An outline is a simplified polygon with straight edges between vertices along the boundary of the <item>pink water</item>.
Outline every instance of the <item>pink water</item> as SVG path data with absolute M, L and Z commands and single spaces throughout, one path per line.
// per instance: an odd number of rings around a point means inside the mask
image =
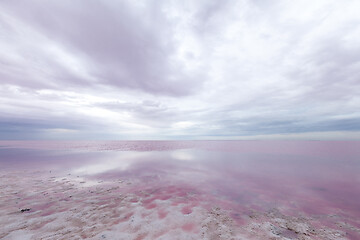
M 282 141 L 123 141 L 101 142 L 11 142 L 1 141 L 0 146 L 0 171 L 2 184 L 0 190 L 0 222 L 3 226 L 0 239 L 22 239 L 16 236 L 28 236 L 33 239 L 52 233 L 58 233 L 65 239 L 77 238 L 101 239 L 107 236 L 111 239 L 295 239 L 360 239 L 360 142 Z M 57 218 L 78 218 L 78 227 L 75 231 L 66 224 L 60 231 L 54 226 Z M 84 209 L 90 206 L 95 206 L 97 216 L 90 222 L 83 221 Z M 87 236 L 84 230 L 89 225 L 100 229 Z M 31 228 L 31 219 L 36 219 L 42 223 Z M 17 210 L 28 207 L 32 209 L 28 212 L 19 214 Z M 11 224 L 4 221 L 9 216 L 14 216 Z M 144 225 L 155 226 L 155 230 L 147 229 Z M 118 230 L 129 235 L 116 235 Z M 101 217 L 102 211 L 108 215 Z

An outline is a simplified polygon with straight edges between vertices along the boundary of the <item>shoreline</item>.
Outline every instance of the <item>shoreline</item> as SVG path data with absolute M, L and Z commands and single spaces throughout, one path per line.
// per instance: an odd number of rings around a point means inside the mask
M 279 209 L 272 209 L 265 211 L 258 211 L 250 208 L 241 210 L 237 215 L 222 206 L 221 200 L 217 202 L 211 197 L 202 195 L 183 187 L 174 185 L 160 190 L 156 187 L 138 191 L 133 189 L 141 189 L 137 184 L 126 180 L 102 181 L 87 185 L 86 180 L 82 181 L 77 180 L 75 176 L 52 176 L 47 172 L 37 172 L 25 171 L 7 173 L 2 171 L 0 177 L 1 204 L 0 211 L 1 239 L 139 239 L 270 239 L 353 239 L 352 235 L 360 233 L 360 229 L 348 223 L 337 222 L 336 228 L 323 225 L 319 220 L 300 212 L 298 217 L 286 215 Z M 343 218 L 334 215 L 321 217 L 330 219 Z M 30 211 L 20 212 L 23 208 Z

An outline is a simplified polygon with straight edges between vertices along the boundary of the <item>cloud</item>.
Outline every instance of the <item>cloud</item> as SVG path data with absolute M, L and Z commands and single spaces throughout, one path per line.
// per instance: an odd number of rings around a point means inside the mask
M 360 82 L 357 75 L 360 69 L 360 18 L 356 10 L 360 7 L 358 1 L 300 1 L 295 3 L 286 1 L 181 1 L 92 1 L 83 2 L 65 1 L 16 1 L 5 0 L 0 3 L 0 73 L 0 138 L 105 139 L 167 139 L 232 138 L 262 136 L 294 135 L 298 134 L 311 138 L 309 133 L 323 133 L 328 137 L 339 138 L 339 132 L 344 134 L 359 131 Z
M 124 2 L 102 1 L 88 1 L 85 5 L 71 1 L 51 2 L 37 1 L 33 2 L 23 1 L 17 2 L 5 1 L 3 19 L 8 27 L 3 29 L 18 42 L 18 47 L 24 49 L 28 59 L 21 59 L 20 63 L 27 67 L 47 67 L 47 69 L 35 69 L 39 75 L 30 80 L 34 87 L 41 88 L 49 88 L 52 84 L 37 85 L 37 77 L 49 78 L 56 87 L 67 81 L 70 85 L 81 85 L 93 87 L 97 85 L 107 85 L 120 88 L 136 89 L 151 93 L 157 93 L 176 96 L 189 94 L 192 88 L 188 87 L 189 84 L 200 86 L 201 79 L 194 81 L 198 74 L 182 71 L 184 67 L 181 61 L 177 60 L 175 51 L 172 27 L 161 8 L 151 7 L 136 7 Z M 30 86 L 29 79 L 25 80 L 17 76 L 16 81 L 23 86 Z M 20 73 L 25 73 L 16 66 Z M 36 66 L 35 60 L 41 66 Z M 12 16 L 16 16 L 15 21 Z M 15 67 L 13 63 L 10 67 Z

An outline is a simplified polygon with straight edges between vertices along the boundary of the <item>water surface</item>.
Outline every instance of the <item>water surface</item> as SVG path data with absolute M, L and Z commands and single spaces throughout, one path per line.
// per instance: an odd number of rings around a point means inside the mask
M 360 217 L 360 142 L 280 141 L 123 141 L 101 142 L 10 142 L 2 141 L 0 145 L 0 160 L 2 185 L 0 203 L 2 218 L 26 207 L 32 210 L 18 214 L 20 224 L 33 219 L 43 219 L 45 224 L 33 230 L 5 227 L 1 234 L 6 239 L 16 239 L 19 235 L 33 237 L 59 231 L 50 227 L 54 222 L 51 217 L 60 218 L 59 213 L 69 214 L 76 206 L 88 207 L 86 200 L 90 198 L 97 207 L 105 205 L 103 212 L 108 214 L 126 205 L 129 210 L 128 219 L 123 220 L 120 213 L 92 221 L 94 226 L 103 220 L 104 227 L 90 235 L 81 235 L 82 229 L 89 226 L 83 222 L 71 236 L 98 239 L 109 237 L 119 239 L 171 239 L 175 236 L 183 236 L 179 239 L 257 239 L 274 237 L 276 239 L 359 239 Z M 131 226 L 132 222 L 156 224 L 158 230 L 154 231 L 140 227 L 136 232 Z M 168 229 L 160 226 L 162 220 L 173 224 Z M 130 235 L 116 235 L 117 227 L 123 232 L 128 231 Z M 76 217 L 82 223 L 79 210 L 74 210 Z M 117 202 L 118 196 L 126 196 Z M 61 185 L 61 190 L 52 190 Z M 9 181 L 14 184 L 9 188 Z

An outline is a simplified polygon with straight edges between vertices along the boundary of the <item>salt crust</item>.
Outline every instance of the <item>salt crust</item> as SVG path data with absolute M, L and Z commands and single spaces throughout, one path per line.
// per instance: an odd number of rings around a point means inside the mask
M 180 197 L 175 195 L 167 200 L 153 199 L 152 191 L 144 192 L 129 191 L 129 183 L 125 181 L 86 183 L 87 180 L 69 176 L 54 177 L 38 172 L 2 172 L 0 176 L 0 239 L 10 240 L 65 239 L 133 239 L 137 240 L 158 239 L 211 239 L 228 240 L 245 239 L 274 239 L 278 240 L 295 239 L 327 239 L 332 240 L 349 239 L 346 232 L 351 231 L 352 235 L 360 233 L 359 229 L 350 224 L 339 221 L 339 229 L 335 229 L 325 226 L 314 228 L 313 224 L 317 219 L 286 216 L 277 209 L 266 212 L 253 211 L 249 214 L 242 216 L 244 223 L 239 223 L 230 216 L 229 210 L 225 210 L 213 203 L 191 204 L 192 196 L 180 196 L 186 201 L 178 201 Z M 184 209 L 189 203 L 192 209 L 184 213 Z M 24 208 L 30 208 L 30 212 L 20 212 Z M 130 189 L 136 189 L 135 185 Z

